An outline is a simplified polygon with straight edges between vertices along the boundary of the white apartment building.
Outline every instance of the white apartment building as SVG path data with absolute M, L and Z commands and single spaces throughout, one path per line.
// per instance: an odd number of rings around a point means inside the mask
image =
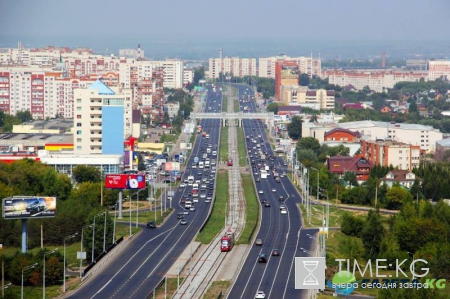
M 443 77 L 447 79 L 450 79 L 450 60 L 432 60 L 434 61 L 429 61 L 429 80 L 434 80 Z
M 362 121 L 341 123 L 337 123 L 336 126 L 348 129 L 352 131 L 357 131 L 361 133 L 362 139 L 367 140 L 381 139 L 385 140 L 388 139 L 395 141 L 412 145 L 419 146 L 421 150 L 425 150 L 428 152 L 434 152 L 436 148 L 436 141 L 443 139 L 443 134 L 437 129 L 435 129 L 431 126 L 416 124 L 412 124 L 389 122 L 373 121 L 368 120 Z
M 315 59 L 311 57 L 297 57 L 293 58 L 285 55 L 281 55 L 279 56 L 270 57 L 264 58 L 259 58 L 259 69 L 258 76 L 266 78 L 275 78 L 275 64 L 277 60 L 293 61 L 297 63 L 300 73 L 306 74 L 310 77 L 314 75 L 317 76 L 321 76 L 322 71 L 321 68 L 321 59 Z
M 281 85 L 281 101 L 286 105 L 299 105 L 303 107 L 311 108 L 317 110 L 331 110 L 335 108 L 335 91 L 322 89 L 316 90 L 310 90 L 306 87 L 297 85 Z
M 330 70 L 323 70 L 321 77 L 329 79 L 329 83 L 345 87 L 343 86 L 352 85 L 356 90 L 361 90 L 366 86 L 377 92 L 382 92 L 388 88 L 393 88 L 396 83 L 401 82 L 419 82 L 421 79 L 428 80 L 428 71 L 408 71 L 391 69 L 393 70 Z
M 220 73 L 232 75 L 236 77 L 251 76 L 256 76 L 257 72 L 256 59 L 254 58 L 224 57 L 226 58 L 210 58 L 209 60 L 208 77 L 211 79 L 219 78 Z
M 121 59 L 120 61 L 119 70 L 120 86 L 124 88 L 133 88 L 134 84 L 139 84 L 139 81 L 145 78 L 152 78 L 152 73 L 156 68 L 164 68 L 164 80 L 163 84 L 164 88 L 170 88 L 177 89 L 183 87 L 183 74 L 184 64 L 182 60 L 174 59 L 169 59 L 162 61 L 148 60 L 150 61 L 142 61 L 134 59 Z
M 166 103 L 164 106 L 164 112 L 167 112 L 170 119 L 171 118 L 175 118 L 178 114 L 179 108 L 180 110 L 180 106 L 179 102 L 175 102 L 177 103 Z
M 126 136 L 130 136 L 132 132 L 132 93 L 130 89 L 109 88 L 99 80 L 97 80 L 87 88 L 81 88 L 75 89 L 75 93 L 74 141 L 74 154 L 103 154 L 112 155 L 123 154 L 124 150 L 123 142 Z

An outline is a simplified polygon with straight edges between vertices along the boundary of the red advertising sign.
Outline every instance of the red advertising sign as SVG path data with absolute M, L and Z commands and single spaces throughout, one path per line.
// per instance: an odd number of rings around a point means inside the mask
M 110 174 L 106 175 L 106 188 L 117 189 L 141 189 L 146 188 L 145 176 L 141 174 Z

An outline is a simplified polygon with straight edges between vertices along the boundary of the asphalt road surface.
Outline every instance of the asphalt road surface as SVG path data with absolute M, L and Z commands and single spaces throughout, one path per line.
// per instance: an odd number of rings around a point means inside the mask
M 262 246 L 253 245 L 240 273 L 227 298 L 254 298 L 257 291 L 262 291 L 266 294 L 266 298 L 303 298 L 307 296 L 307 290 L 295 290 L 295 257 L 310 256 L 302 248 L 308 251 L 314 251 L 314 240 L 310 236 L 317 237 L 318 229 L 312 229 L 306 230 L 302 228 L 302 217 L 296 205 L 300 202 L 300 197 L 288 177 L 281 178 L 281 182 L 277 183 L 272 175 L 255 183 L 261 205 L 262 214 L 261 227 L 256 238 L 264 241 Z M 260 120 L 244 120 L 243 123 L 246 142 L 248 157 L 252 167 L 254 178 L 260 177 L 258 163 L 265 163 L 273 167 L 280 173 L 286 171 L 284 160 L 274 154 L 265 131 L 266 125 Z M 241 105 L 242 111 L 246 106 L 248 111 L 256 112 L 255 101 L 250 99 L 253 93 L 249 88 L 242 86 L 236 86 L 239 90 L 239 96 L 242 100 Z M 259 149 L 274 157 L 274 161 L 268 160 L 259 162 Z M 262 253 L 266 254 L 268 258 L 266 263 L 258 263 L 258 256 Z M 271 256 L 273 248 L 280 250 L 280 256 Z M 286 206 L 287 214 L 280 214 L 280 205 Z M 263 200 L 270 202 L 270 207 L 264 207 Z M 283 196 L 284 200 L 280 201 L 279 196 Z M 251 139 L 256 140 L 254 144 Z
M 107 264 L 85 282 L 72 294 L 67 298 L 119 298 L 146 298 L 163 278 L 175 261 L 190 243 L 206 219 L 213 203 L 206 203 L 204 199 L 200 199 L 195 205 L 195 211 L 190 211 L 184 216 L 187 221 L 187 225 L 180 225 L 180 219 L 177 219 L 177 213 L 186 211 L 180 200 L 184 194 L 191 193 L 192 186 L 187 186 L 183 188 L 177 188 L 172 204 L 175 211 L 166 221 L 163 225 L 155 229 L 145 229 L 139 234 L 133 237 L 129 244 L 125 247 Z M 218 148 L 220 125 L 220 120 L 201 120 L 201 125 L 210 135 L 209 139 L 198 136 L 188 161 L 188 165 L 192 164 L 195 156 L 203 156 L 202 147 L 204 152 L 209 145 Z M 211 107 L 211 112 L 221 109 L 222 95 L 220 89 L 215 92 L 209 87 L 206 107 Z M 188 168 L 183 175 L 182 180 L 192 175 L 197 179 L 215 182 L 215 175 L 210 168 L 207 172 Z M 214 187 L 204 192 L 214 198 Z M 209 155 L 212 161 L 214 156 Z

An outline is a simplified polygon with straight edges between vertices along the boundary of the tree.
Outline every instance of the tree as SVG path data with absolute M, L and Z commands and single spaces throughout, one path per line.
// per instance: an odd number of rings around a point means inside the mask
M 349 236 L 351 236 L 360 237 L 361 235 L 364 223 L 364 220 L 361 218 L 353 215 L 348 212 L 344 212 L 342 216 L 341 225 L 341 232 Z
M 318 140 L 313 137 L 306 137 L 298 140 L 296 147 L 296 149 L 297 151 L 302 150 L 312 150 L 317 156 L 319 153 L 319 151 L 321 146 Z
M 100 182 L 101 180 L 101 174 L 98 168 L 91 166 L 79 165 L 74 168 L 72 173 L 73 177 L 73 178 L 77 183 L 92 182 Z
M 267 107 L 267 111 L 272 112 L 275 114 L 279 113 L 278 112 L 278 103 L 274 102 L 270 103 Z
M 308 75 L 306 74 L 301 74 L 299 77 L 299 85 L 302 86 L 308 86 L 310 83 L 310 79 Z
M 387 209 L 396 210 L 400 209 L 402 205 L 403 202 L 407 201 L 411 202 L 412 200 L 412 195 L 405 189 L 401 187 L 397 186 L 394 186 L 388 190 L 386 195 Z
M 291 123 L 288 124 L 287 129 L 289 137 L 295 140 L 298 140 L 302 135 L 302 120 L 299 116 L 295 116 L 291 119 Z
M 370 210 L 367 216 L 367 220 L 363 227 L 361 235 L 362 240 L 365 251 L 365 255 L 367 259 L 376 259 L 380 253 L 381 245 L 382 240 L 385 232 L 385 230 L 378 214 L 375 210 Z
M 22 123 L 27 121 L 32 120 L 32 118 L 31 114 L 29 110 L 25 110 L 27 111 L 18 111 L 16 115 L 16 118 L 20 120 Z

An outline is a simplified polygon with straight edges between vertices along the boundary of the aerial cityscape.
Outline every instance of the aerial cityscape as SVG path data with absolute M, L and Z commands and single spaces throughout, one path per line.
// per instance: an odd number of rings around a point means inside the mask
M 2 269 L 2 298 L 302 298 L 365 298 L 396 299 L 449 298 L 450 258 L 450 41 L 446 28 L 450 4 L 444 0 L 376 1 L 346 0 L 305 3 L 292 0 L 268 3 L 254 1 L 217 3 L 199 0 L 179 3 L 111 0 L 107 3 L 87 1 L 20 0 L 0 2 L 0 129 L 0 192 L 2 203 L 0 242 Z

